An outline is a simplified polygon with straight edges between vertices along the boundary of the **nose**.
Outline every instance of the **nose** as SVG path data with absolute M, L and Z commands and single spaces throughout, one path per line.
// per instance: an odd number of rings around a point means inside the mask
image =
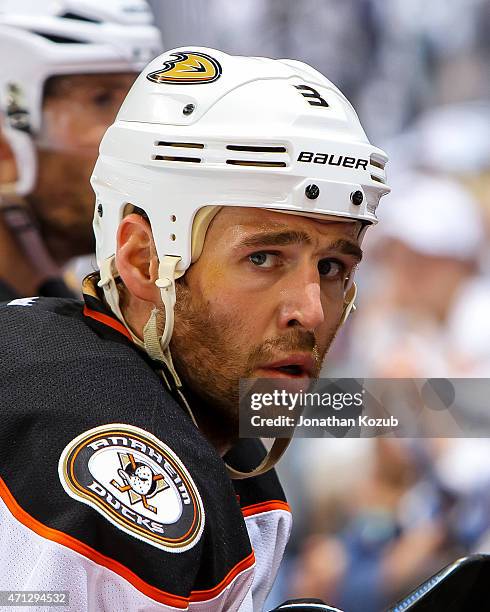
M 321 297 L 321 293 L 318 272 L 315 279 L 312 274 L 305 277 L 300 281 L 296 275 L 296 279 L 288 288 L 283 290 L 284 299 L 281 304 L 279 312 L 279 325 L 282 329 L 290 327 L 299 326 L 308 331 L 314 332 L 320 324 L 324 322 L 325 318 Z

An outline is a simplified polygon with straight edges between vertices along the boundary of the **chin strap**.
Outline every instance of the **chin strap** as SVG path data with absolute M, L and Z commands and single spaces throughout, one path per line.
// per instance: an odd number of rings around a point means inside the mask
M 354 312 L 356 309 L 355 300 L 357 296 L 357 287 L 355 283 L 352 283 L 345 295 L 344 302 L 344 310 L 340 321 L 339 328 L 345 323 L 351 312 Z
M 153 309 L 143 331 L 143 341 L 135 335 L 126 321 L 120 307 L 119 294 L 116 281 L 117 274 L 114 255 L 104 261 L 100 269 L 100 279 L 98 286 L 103 289 L 105 299 L 111 310 L 128 330 L 134 343 L 146 352 L 152 359 L 165 364 L 173 378 L 178 390 L 182 385 L 174 366 L 168 345 L 173 331 L 174 319 L 175 291 L 175 268 L 180 258 L 167 255 L 159 266 L 159 277 L 155 284 L 160 288 L 162 300 L 165 307 L 165 315 L 157 308 Z M 169 386 L 168 382 L 164 376 L 165 383 Z M 195 423 L 193 415 L 191 416 Z
M 291 442 L 292 438 L 275 438 L 273 444 L 264 458 L 259 465 L 249 472 L 242 472 L 234 468 L 225 462 L 227 471 L 230 478 L 237 480 L 245 479 L 263 474 L 273 468 L 282 456 Z
M 229 476 L 233 479 L 245 479 L 263 474 L 273 468 L 282 456 L 291 442 L 292 438 L 275 438 L 273 443 L 270 449 L 264 458 L 258 466 L 249 472 L 242 472 L 225 463 Z M 344 310 L 340 321 L 339 328 L 344 324 L 350 313 L 356 308 L 354 303 L 357 293 L 357 288 L 354 282 L 345 293 L 344 304 Z

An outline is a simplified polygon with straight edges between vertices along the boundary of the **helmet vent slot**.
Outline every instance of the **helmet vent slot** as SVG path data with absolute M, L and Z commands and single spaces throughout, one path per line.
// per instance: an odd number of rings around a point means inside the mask
M 243 166 L 268 167 L 287 167 L 287 164 L 284 162 L 260 161 L 254 160 L 232 160 L 228 159 L 225 164 Z
M 227 145 L 226 150 L 245 152 L 275 153 L 286 153 L 287 151 L 284 146 L 262 146 L 240 145 Z
M 68 37 L 51 34 L 46 33 L 37 31 L 33 31 L 31 32 L 50 41 L 55 43 L 64 44 L 86 44 L 86 41 L 82 40 L 75 39 Z
M 162 161 L 180 162 L 201 163 L 201 159 L 196 157 L 173 156 L 159 155 L 154 155 L 151 159 Z
M 371 180 L 382 184 L 386 184 L 386 178 L 384 170 L 385 168 L 386 160 L 380 156 L 374 153 L 370 156 L 371 174 Z
M 179 148 L 192 148 L 203 149 L 205 144 L 199 143 L 177 142 L 157 141 L 154 146 L 176 147 Z
M 66 12 L 60 16 L 61 18 L 74 20 L 86 22 L 90 23 L 99 24 L 101 23 L 101 21 L 96 19 L 91 18 L 71 12 Z
M 370 164 L 373 166 L 382 170 L 384 170 L 385 166 L 385 163 L 376 158 L 373 157 L 375 156 L 371 156 L 370 160 Z
M 228 151 L 233 151 L 244 154 L 250 153 L 259 154 L 259 155 L 250 156 L 253 159 L 247 159 L 249 156 L 245 155 L 238 155 L 239 159 L 227 159 L 225 164 L 240 166 L 267 167 L 277 168 L 289 166 L 286 161 L 280 161 L 281 157 L 273 157 L 277 154 L 287 154 L 287 148 L 282 145 L 275 145 L 229 144 L 225 146 Z M 259 157 L 259 159 L 254 159 L 254 157 Z

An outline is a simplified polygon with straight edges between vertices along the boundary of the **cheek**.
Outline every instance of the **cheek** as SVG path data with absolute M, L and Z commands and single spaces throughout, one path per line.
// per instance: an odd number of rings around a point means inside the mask
M 250 296 L 230 289 L 213 291 L 212 295 L 207 299 L 211 315 L 216 321 L 228 321 L 231 327 L 238 331 L 243 328 L 249 329 L 253 320 L 253 316 L 250 307 Z
M 86 193 L 93 209 L 94 196 L 89 181 L 96 158 L 94 155 L 83 155 L 76 151 L 71 151 L 65 152 L 57 150 L 58 151 L 40 151 L 38 158 L 39 160 L 39 172 L 45 189 L 51 192 L 65 193 L 67 194 L 80 192 Z M 71 208 L 76 207 L 77 203 L 64 201 L 60 202 L 55 201 L 50 204 L 54 207 L 60 207 Z
M 82 149 L 93 152 L 97 155 L 100 142 L 104 134 L 110 123 L 101 123 L 95 124 L 87 125 L 85 130 L 80 130 L 78 125 L 72 132 L 73 137 L 80 147 Z
M 41 134 L 41 139 L 43 146 L 49 149 L 65 148 L 72 138 L 71 134 L 73 127 L 72 119 L 70 113 L 65 110 L 59 111 L 57 105 L 51 107 L 43 112 Z
M 93 113 L 78 107 L 78 105 L 69 106 L 65 105 L 61 107 L 55 105 L 43 113 L 43 126 L 42 131 L 44 144 L 52 149 L 78 150 L 91 153 L 92 157 L 97 156 L 99 144 L 110 122 L 99 118 Z
M 335 322 L 342 314 L 344 307 L 345 292 L 344 291 L 343 283 L 339 282 L 330 284 L 322 288 L 321 300 L 326 322 Z
M 324 321 L 317 330 L 316 335 L 319 343 L 323 343 L 330 338 L 331 338 L 332 334 L 338 326 L 344 311 L 345 306 L 344 301 L 344 294 L 343 289 L 339 287 L 339 288 L 326 294 L 322 293 L 322 306 L 324 314 Z
M 213 286 L 208 288 L 206 295 L 206 300 L 209 306 L 211 315 L 218 325 L 222 322 L 228 333 L 232 335 L 232 340 L 239 339 L 243 341 L 248 345 L 262 341 L 270 326 L 274 311 L 269 307 L 266 299 L 262 296 L 249 291 L 245 288 L 225 282 L 218 282 L 225 279 L 215 279 Z

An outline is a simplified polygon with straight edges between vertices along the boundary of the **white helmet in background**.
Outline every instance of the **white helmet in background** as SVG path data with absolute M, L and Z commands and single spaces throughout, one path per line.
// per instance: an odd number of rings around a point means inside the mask
M 216 50 L 203 48 L 183 48 L 170 51 L 152 61 L 140 75 L 127 96 L 114 123 L 105 134 L 91 181 L 96 195 L 94 226 L 97 245 L 97 258 L 106 299 L 117 316 L 124 321 L 118 302 L 114 262 L 117 229 L 123 216 L 134 207 L 142 208 L 151 223 L 160 266 L 158 282 L 166 310 L 165 329 L 152 356 L 160 359 L 172 338 L 175 282 L 200 255 L 207 227 L 221 206 L 255 207 L 293 214 L 361 221 L 365 227 L 376 222 L 375 212 L 381 196 L 388 193 L 384 168 L 387 158 L 384 152 L 370 144 L 350 103 L 332 83 L 317 71 L 299 61 L 232 56 Z M 348 302 L 353 303 L 355 286 L 351 286 Z
M 40 128 L 44 84 L 49 77 L 59 75 L 140 71 L 148 61 L 160 52 L 162 47 L 159 31 L 152 23 L 153 17 L 145 0 L 0 0 L 0 114 L 3 118 L 2 129 L 14 152 L 19 176 L 15 191 L 20 195 L 26 195 L 32 190 L 36 177 L 36 158 L 32 138 Z

